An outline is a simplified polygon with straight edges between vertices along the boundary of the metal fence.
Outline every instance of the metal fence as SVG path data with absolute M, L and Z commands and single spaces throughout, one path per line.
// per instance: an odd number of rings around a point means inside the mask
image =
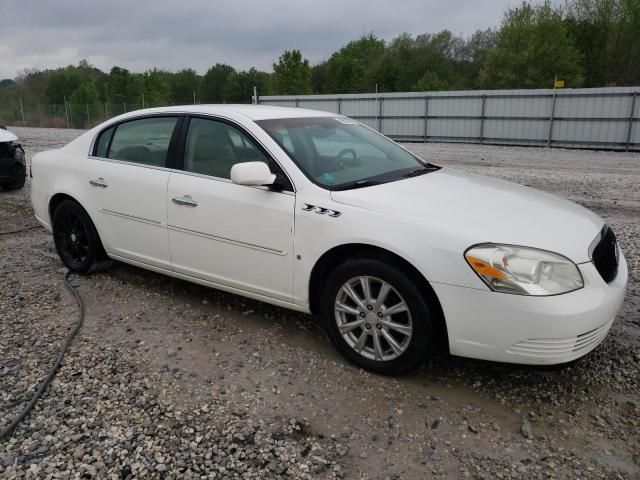
M 455 142 L 509 145 L 533 145 L 553 147 L 630 150 L 640 150 L 640 87 L 616 87 L 599 89 L 462 91 L 454 92 L 418 92 L 375 94 L 314 95 L 300 96 L 260 96 L 254 99 L 255 103 L 309 108 L 339 113 L 360 121 L 396 140 L 424 142 Z

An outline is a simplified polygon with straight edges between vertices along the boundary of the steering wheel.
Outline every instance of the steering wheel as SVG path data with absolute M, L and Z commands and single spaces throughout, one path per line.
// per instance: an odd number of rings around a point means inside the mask
M 335 159 L 331 162 L 331 171 L 340 170 L 345 168 L 349 166 L 355 166 L 359 165 L 357 154 L 355 150 L 351 148 L 346 148 L 336 155 Z M 344 157 L 351 154 L 352 158 L 348 160 Z

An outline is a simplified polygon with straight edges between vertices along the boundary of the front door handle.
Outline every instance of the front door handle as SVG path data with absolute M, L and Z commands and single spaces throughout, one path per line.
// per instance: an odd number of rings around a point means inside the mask
M 100 178 L 93 180 L 89 180 L 89 184 L 96 187 L 103 188 L 109 187 L 106 181 L 101 177 Z
M 193 207 L 195 207 L 199 204 L 189 195 L 185 195 L 181 197 L 173 197 L 172 200 L 175 203 L 179 205 L 183 205 Z

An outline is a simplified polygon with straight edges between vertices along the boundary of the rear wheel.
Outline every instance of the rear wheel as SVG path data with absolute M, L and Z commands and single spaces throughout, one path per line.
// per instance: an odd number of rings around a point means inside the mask
M 76 202 L 71 200 L 64 200 L 55 209 L 53 217 L 53 232 L 55 245 L 63 264 L 73 273 L 86 274 L 105 270 L 112 264 L 112 260 L 106 255 L 94 225 L 86 211 Z
M 325 327 L 334 345 L 345 357 L 360 367 L 382 374 L 398 374 L 413 370 L 421 364 L 428 353 L 431 334 L 431 319 L 426 301 L 412 279 L 396 267 L 377 260 L 367 259 L 349 260 L 331 273 L 325 285 L 322 304 Z

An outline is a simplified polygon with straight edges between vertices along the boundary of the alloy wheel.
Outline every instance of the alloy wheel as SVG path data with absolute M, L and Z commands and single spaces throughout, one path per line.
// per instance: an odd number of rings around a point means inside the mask
M 340 333 L 348 345 L 363 357 L 378 361 L 389 361 L 397 358 L 404 353 L 410 344 L 413 332 L 412 320 L 408 305 L 398 291 L 388 283 L 378 278 L 369 276 L 357 276 L 344 283 L 338 292 L 334 305 L 335 319 Z

